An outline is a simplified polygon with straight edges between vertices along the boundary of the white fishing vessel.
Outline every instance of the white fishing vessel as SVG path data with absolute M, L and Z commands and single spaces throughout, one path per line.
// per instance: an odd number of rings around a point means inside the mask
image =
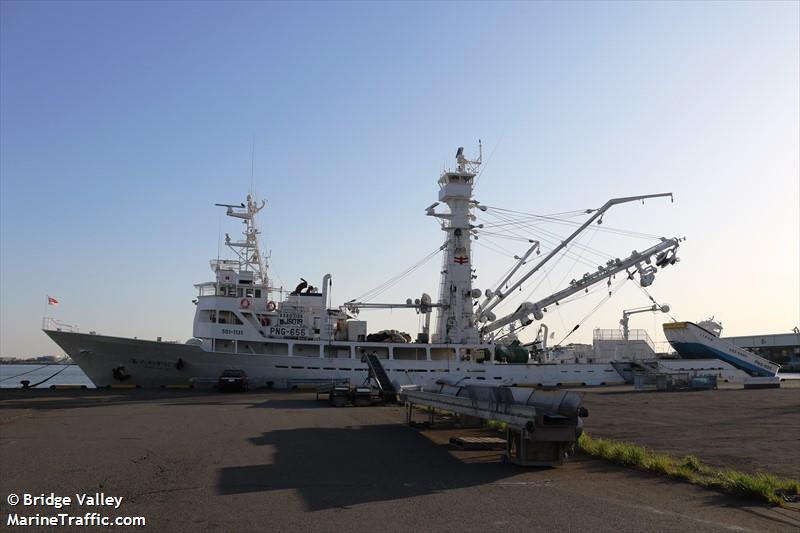
M 585 210 L 586 219 L 567 237 L 555 242 L 547 252 L 534 240 L 499 283 L 483 290 L 473 287 L 476 269 L 473 265 L 472 241 L 483 231 L 474 214 L 489 209 L 472 197 L 481 157 L 469 161 L 459 147 L 455 169 L 440 174 L 438 201 L 427 208 L 425 213 L 439 221 L 446 238 L 438 251 L 443 259 L 438 299 L 425 294 L 399 303 L 380 303 L 352 300 L 337 308 L 329 305 L 330 274 L 325 276 L 317 288 L 304 281 L 288 294 L 273 286 L 268 274 L 268 264 L 260 249 L 257 213 L 265 206 L 252 194 L 240 205 L 224 205 L 227 215 L 244 223 L 244 239 L 235 241 L 226 235 L 225 243 L 233 253 L 233 259 L 211 261 L 214 280 L 196 285 L 198 292 L 192 339 L 183 344 L 107 336 L 79 331 L 45 317 L 44 330 L 79 366 L 98 387 L 122 384 L 152 387 L 216 380 L 225 369 L 244 369 L 252 386 L 284 388 L 300 385 L 345 380 L 358 385 L 368 379 L 367 360 L 378 360 L 393 385 L 420 384 L 443 377 L 479 382 L 525 386 L 607 385 L 624 383 L 623 375 L 610 362 L 566 364 L 536 362 L 518 339 L 519 330 L 543 318 L 549 307 L 567 303 L 570 296 L 588 292 L 589 288 L 605 282 L 612 292 L 612 279 L 632 280 L 644 288 L 653 283 L 657 270 L 678 262 L 676 254 L 681 238 L 662 238 L 646 250 L 610 260 L 548 296 L 519 304 L 514 310 L 497 317 L 498 307 L 560 254 L 615 205 L 672 196 L 667 193 L 611 199 L 598 209 Z M 406 308 L 421 315 L 423 326 L 416 339 L 393 330 L 369 336 L 366 321 L 358 319 L 359 311 L 382 308 Z

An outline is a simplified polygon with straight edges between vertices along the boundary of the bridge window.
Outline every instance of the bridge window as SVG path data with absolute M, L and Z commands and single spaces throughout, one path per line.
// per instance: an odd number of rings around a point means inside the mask
M 370 355 L 374 354 L 381 359 L 389 359 L 389 351 L 388 347 L 379 347 L 366 346 L 362 347 L 357 347 L 357 353 L 359 358 L 363 355 Z
M 293 356 L 319 357 L 319 353 L 320 349 L 318 344 L 306 344 L 296 343 L 293 347 Z
M 264 352 L 262 343 L 257 343 L 241 342 L 241 340 L 238 344 L 237 351 L 238 353 L 247 354 L 263 354 Z
M 217 339 L 215 342 L 215 351 L 219 352 L 232 353 L 234 352 L 234 341 L 227 340 L 221 339 Z
M 263 343 L 262 349 L 262 353 L 272 355 L 288 355 L 289 351 L 287 343 Z
M 455 359 L 455 354 L 453 348 L 431 348 L 431 360 L 451 360 Z
M 324 348 L 324 356 L 328 358 L 345 358 L 349 359 L 351 357 L 350 348 L 349 346 L 344 346 L 326 345 Z
M 221 296 L 234 296 L 235 294 L 235 290 L 236 290 L 234 286 L 226 285 L 220 285 L 218 294 Z
M 415 347 L 411 348 L 407 347 L 393 347 L 394 355 L 394 359 L 399 360 L 427 360 L 427 352 L 425 348 L 419 348 Z
M 230 311 L 224 310 L 219 310 L 218 323 L 223 324 L 230 324 L 239 325 L 243 324 L 239 317 L 234 313 Z

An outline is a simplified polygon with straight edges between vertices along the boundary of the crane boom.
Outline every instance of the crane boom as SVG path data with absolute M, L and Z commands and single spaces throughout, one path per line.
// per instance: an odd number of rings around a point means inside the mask
M 578 228 L 569 236 L 557 246 L 530 270 L 505 291 L 496 291 L 487 296 L 479 307 L 478 313 L 481 318 L 489 318 L 491 310 L 499 304 L 504 299 L 506 295 L 512 293 L 551 259 L 567 246 L 574 239 L 596 220 L 602 217 L 605 212 L 615 205 L 641 200 L 653 198 L 672 196 L 672 193 L 660 193 L 656 194 L 617 198 L 609 200 Z
M 663 311 L 661 312 L 667 313 L 671 310 L 668 304 L 659 304 L 654 302 L 653 305 L 649 306 L 625 310 L 623 310 L 623 318 L 619 321 L 623 329 L 623 338 L 628 341 L 629 335 L 629 318 L 631 315 L 648 312 Z
M 636 272 L 628 272 L 629 277 L 638 272 L 640 278 L 640 285 L 649 286 L 653 281 L 657 268 L 650 263 L 653 256 L 657 256 L 655 262 L 656 266 L 664 267 L 678 261 L 675 254 L 680 242 L 678 238 L 666 239 L 642 252 L 633 251 L 627 259 L 610 261 L 605 267 L 601 267 L 595 272 L 585 274 L 581 279 L 572 281 L 569 287 L 548 296 L 536 302 L 524 302 L 513 312 L 489 323 L 482 328 L 481 333 L 486 334 L 499 329 L 518 320 L 522 321 L 524 326 L 535 320 L 541 320 L 543 316 L 543 309 L 591 286 L 618 273 L 626 271 L 632 267 L 636 267 Z

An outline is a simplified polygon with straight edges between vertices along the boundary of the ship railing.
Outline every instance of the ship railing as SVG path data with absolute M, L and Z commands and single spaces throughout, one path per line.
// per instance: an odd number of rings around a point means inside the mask
M 659 342 L 654 342 L 656 354 L 670 358 L 675 358 L 679 357 L 668 341 L 657 341 Z
M 603 340 L 624 341 L 625 339 L 622 331 L 618 329 L 604 329 L 596 328 L 593 333 L 593 340 Z M 646 330 L 642 329 L 631 329 L 630 328 L 627 341 L 643 341 L 655 352 L 655 346 Z
M 79 329 L 77 325 L 69 324 L 60 320 L 50 317 L 43 317 L 42 330 L 53 331 L 60 331 L 78 333 Z

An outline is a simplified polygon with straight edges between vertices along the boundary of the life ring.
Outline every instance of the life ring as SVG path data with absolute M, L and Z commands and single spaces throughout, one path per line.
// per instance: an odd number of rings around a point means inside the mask
M 271 312 L 276 310 L 276 306 L 277 307 L 274 301 L 268 301 L 266 305 L 266 309 Z
M 240 301 L 240 308 L 245 309 L 249 309 L 249 308 L 251 304 L 249 299 L 247 298 L 242 298 Z

